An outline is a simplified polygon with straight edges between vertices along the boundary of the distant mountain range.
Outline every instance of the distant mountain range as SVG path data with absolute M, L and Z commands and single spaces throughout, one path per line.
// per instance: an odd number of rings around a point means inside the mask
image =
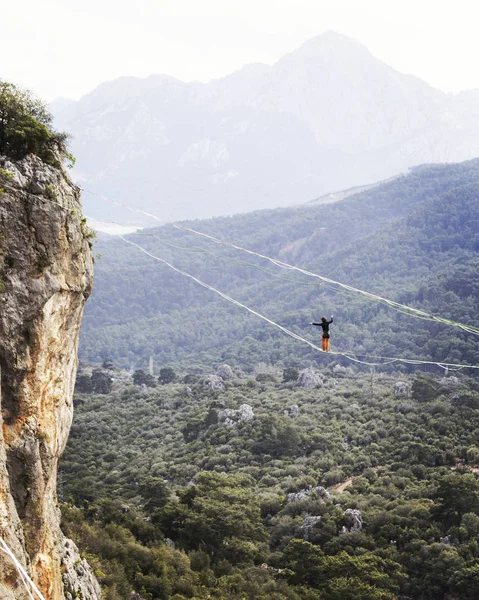
M 198 82 L 185 83 L 168 76 L 154 75 L 144 79 L 126 77 L 104 83 L 77 102 L 60 99 L 51 105 L 57 127 L 73 133 L 72 151 L 77 158 L 75 177 L 84 187 L 153 212 L 166 221 L 213 216 L 302 203 L 332 191 L 384 179 L 420 163 L 462 161 L 479 155 L 479 89 L 452 95 L 438 91 L 416 77 L 402 74 L 373 57 L 365 47 L 342 35 L 329 32 L 312 39 L 271 66 L 253 63 L 226 77 L 203 84 Z M 84 199 L 87 214 L 102 219 L 133 222 L 138 217 L 86 193 Z

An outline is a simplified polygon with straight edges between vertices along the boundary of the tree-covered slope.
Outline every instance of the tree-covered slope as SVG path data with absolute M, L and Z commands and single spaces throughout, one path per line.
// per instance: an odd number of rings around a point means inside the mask
M 459 164 L 423 166 L 402 177 L 331 205 L 264 211 L 231 217 L 182 224 L 389 298 L 467 323 L 476 323 L 478 311 L 479 160 Z M 206 364 L 227 359 L 247 368 L 258 361 L 292 363 L 306 359 L 319 359 L 315 352 L 239 308 L 232 305 L 117 238 L 96 245 L 102 257 L 97 266 L 95 290 L 85 315 L 80 357 L 95 363 L 109 356 L 125 365 L 144 366 L 151 354 L 159 364 Z M 333 348 L 393 356 L 407 356 L 452 362 L 479 362 L 476 340 L 457 330 L 408 317 L 358 296 L 339 292 L 297 272 L 281 270 L 266 261 L 166 225 L 128 238 L 297 333 L 317 342 L 319 334 L 307 328 L 310 321 L 334 312 Z
M 399 597 L 411 600 L 475 600 L 479 591 L 479 485 L 475 473 L 479 459 L 478 418 L 479 399 L 477 381 L 463 377 L 404 376 L 359 374 L 341 366 L 312 373 L 283 372 L 262 366 L 249 376 L 237 369 L 219 368 L 216 389 L 211 389 L 211 377 L 182 373 L 181 381 L 152 388 L 135 386 L 124 373 L 110 369 L 114 391 L 101 395 L 77 394 L 73 430 L 62 462 L 64 527 L 96 566 L 107 600 L 121 600 L 133 590 L 147 600 L 245 600 L 393 600 Z M 317 378 L 314 389 L 302 387 L 312 374 Z

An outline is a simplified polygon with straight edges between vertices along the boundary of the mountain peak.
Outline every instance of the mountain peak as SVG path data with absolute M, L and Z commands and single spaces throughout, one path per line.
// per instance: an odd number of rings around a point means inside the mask
M 308 40 L 295 50 L 286 55 L 277 61 L 276 65 L 287 64 L 291 62 L 309 63 L 312 61 L 318 63 L 325 62 L 329 64 L 348 62 L 352 61 L 356 64 L 365 61 L 376 61 L 380 63 L 363 44 L 347 36 L 333 31 L 329 30 Z
M 361 51 L 370 55 L 369 50 L 362 44 L 356 40 L 346 35 L 330 30 L 329 30 L 307 40 L 295 51 L 292 53 L 304 50 L 313 51 L 323 51 L 333 49 L 335 50 L 342 49 L 355 52 Z
M 339 44 L 348 45 L 352 46 L 356 48 L 359 46 L 364 47 L 361 43 L 354 39 L 346 35 L 337 32 L 332 30 L 328 30 L 324 32 L 307 40 L 303 43 L 303 46 L 311 43 L 322 44 Z

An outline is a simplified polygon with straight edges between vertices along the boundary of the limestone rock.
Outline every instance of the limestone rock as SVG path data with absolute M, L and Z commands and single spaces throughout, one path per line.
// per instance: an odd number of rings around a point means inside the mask
M 362 531 L 363 527 L 362 518 L 361 512 L 356 509 L 347 509 L 344 514 L 349 519 L 349 524 L 347 528 L 349 532 L 354 531 Z
M 451 545 L 451 536 L 447 535 L 448 536 L 442 537 L 440 539 L 440 543 L 447 545 Z
M 1 372 L 0 483 L 0 535 L 6 542 L 48 600 L 64 600 L 61 572 L 63 537 L 60 531 L 56 494 L 58 461 L 67 441 L 73 413 L 72 398 L 76 372 L 78 336 L 84 305 L 92 286 L 92 255 L 81 213 L 79 192 L 63 171 L 46 165 L 32 154 L 17 163 L 0 156 L 0 167 L 12 173 L 12 178 L 0 186 L 5 189 L 0 195 L 0 368 Z M 26 591 L 14 583 L 19 580 L 12 565 L 2 558 L 0 562 L 0 581 L 3 585 L 2 596 L 23 600 L 28 597 Z
M 320 387 L 324 384 L 325 380 L 324 376 L 315 370 L 311 366 L 309 368 L 302 370 L 299 375 L 297 383 L 299 387 L 307 389 L 313 389 L 317 387 Z
M 212 374 L 203 378 L 202 383 L 202 387 L 209 390 L 214 391 L 223 391 L 225 388 L 223 380 L 219 376 Z
M 351 369 L 351 367 L 345 367 L 339 364 L 336 364 L 333 368 L 332 370 L 334 374 L 339 375 L 351 375 L 355 372 Z
M 254 419 L 254 412 L 251 406 L 247 404 L 241 404 L 238 410 L 228 409 L 223 410 L 218 412 L 218 422 L 233 426 L 237 425 L 240 422 L 248 421 Z
M 216 375 L 222 379 L 224 381 L 229 381 L 233 379 L 234 379 L 234 374 L 232 369 L 229 365 L 225 364 L 223 364 L 218 367 L 216 371 Z
M 294 502 L 298 502 L 309 499 L 313 494 L 320 498 L 324 500 L 329 500 L 330 496 L 329 492 L 322 486 L 317 486 L 315 487 L 307 488 L 300 491 L 296 493 L 291 493 L 287 495 L 287 502 L 290 503 Z
M 300 412 L 299 406 L 296 404 L 293 405 L 284 410 L 284 414 L 287 416 L 299 416 Z
M 320 516 L 306 515 L 302 526 L 301 529 L 304 531 L 308 531 L 318 523 L 321 521 L 322 517 Z
M 402 395 L 407 396 L 409 393 L 409 386 L 406 382 L 402 381 L 397 381 L 394 386 L 394 395 L 397 396 Z
M 101 596 L 101 592 L 100 587 L 89 566 L 86 560 L 82 560 L 77 547 L 71 540 L 65 539 L 63 547 L 64 551 L 63 554 L 62 567 L 63 573 L 62 577 L 65 596 L 66 600 L 70 597 L 73 598 L 81 598 L 91 600 L 100 600 Z
M 459 384 L 459 379 L 455 376 L 451 376 L 449 377 L 443 377 L 440 381 L 441 386 L 442 386 L 447 389 L 451 390 L 456 388 Z

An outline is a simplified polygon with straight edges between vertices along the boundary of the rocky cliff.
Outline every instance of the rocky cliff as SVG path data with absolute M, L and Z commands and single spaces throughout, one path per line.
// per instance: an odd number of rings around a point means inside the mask
M 85 226 L 81 219 L 79 191 L 62 171 L 46 165 L 39 159 L 32 155 L 16 163 L 0 157 L 0 363 L 1 373 L 0 488 L 0 534 L 26 569 L 47 600 L 59 600 L 75 594 L 75 589 L 64 590 L 62 574 L 71 587 L 80 584 L 70 577 L 72 546 L 61 534 L 56 494 L 58 460 L 66 444 L 73 413 L 72 399 L 77 363 L 76 353 L 83 308 L 92 286 L 92 255 Z M 29 597 L 10 559 L 4 554 L 0 554 L 0 599 L 21 599 Z M 92 582 L 89 599 L 99 594 L 97 583 Z

